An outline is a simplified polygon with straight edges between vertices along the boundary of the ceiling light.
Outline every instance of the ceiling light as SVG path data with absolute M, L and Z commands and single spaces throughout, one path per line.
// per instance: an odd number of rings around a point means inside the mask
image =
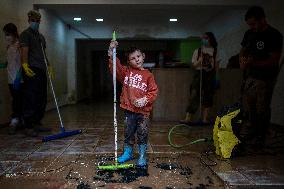
M 80 17 L 74 17 L 73 20 L 78 22 L 82 20 L 81 19 Z
M 99 22 L 103 22 L 103 18 L 97 18 L 96 21 Z
M 172 22 L 177 22 L 177 19 L 175 18 L 170 18 L 169 21 Z

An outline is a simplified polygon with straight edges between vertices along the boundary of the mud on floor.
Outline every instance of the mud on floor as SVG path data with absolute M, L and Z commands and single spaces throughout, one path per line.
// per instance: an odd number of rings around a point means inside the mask
M 180 188 L 188 189 L 223 188 L 224 186 L 217 177 L 212 174 L 212 172 L 201 163 L 199 157 L 195 155 L 185 154 L 150 154 L 149 156 L 148 166 L 144 168 L 135 168 L 123 170 L 107 171 L 98 170 L 97 166 L 102 164 L 109 165 L 113 164 L 113 157 L 109 154 L 104 155 L 88 155 L 68 156 L 59 158 L 44 172 L 12 172 L 2 176 L 0 180 L 0 184 L 5 188 L 17 188 L 20 186 L 22 188 L 59 189 L 66 188 L 88 189 L 95 188 L 106 188 L 110 189 L 121 188 L 145 188 L 159 188 L 163 189 Z M 135 161 L 131 161 L 130 163 L 135 163 Z

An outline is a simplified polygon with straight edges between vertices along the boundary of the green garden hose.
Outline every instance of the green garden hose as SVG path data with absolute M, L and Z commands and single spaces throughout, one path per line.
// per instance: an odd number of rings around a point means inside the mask
M 172 134 L 174 134 L 180 136 L 184 136 L 185 138 L 184 133 L 180 133 L 174 132 L 175 129 L 179 127 L 188 127 L 188 125 L 183 124 L 179 124 L 177 125 L 176 125 L 169 130 L 168 135 L 168 140 L 170 145 L 175 148 L 180 148 L 194 144 L 201 143 L 199 142 L 204 142 L 211 141 L 212 139 L 211 137 L 201 138 L 191 141 L 185 144 L 179 145 L 173 143 L 172 140 Z

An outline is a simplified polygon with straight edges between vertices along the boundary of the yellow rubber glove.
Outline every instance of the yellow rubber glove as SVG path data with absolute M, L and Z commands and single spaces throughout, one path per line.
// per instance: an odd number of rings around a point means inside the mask
M 28 63 L 23 63 L 22 66 L 25 73 L 28 77 L 32 77 L 36 75 L 35 74 L 31 68 L 30 70 Z
M 52 80 L 53 78 L 54 80 L 55 76 L 53 69 L 51 65 L 48 65 L 48 72 Z

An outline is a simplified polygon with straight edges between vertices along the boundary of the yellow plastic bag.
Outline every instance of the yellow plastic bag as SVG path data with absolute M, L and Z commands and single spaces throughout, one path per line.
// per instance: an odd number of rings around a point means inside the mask
M 224 158 L 230 158 L 231 156 L 232 151 L 235 146 L 240 143 L 240 141 L 235 135 L 233 132 L 231 120 L 232 120 L 232 118 L 236 117 L 239 112 L 240 114 L 240 108 L 236 110 L 228 113 L 229 114 L 224 115 L 221 117 L 217 116 L 214 126 L 213 131 L 213 137 L 214 145 L 216 149 L 216 154 L 219 155 Z

